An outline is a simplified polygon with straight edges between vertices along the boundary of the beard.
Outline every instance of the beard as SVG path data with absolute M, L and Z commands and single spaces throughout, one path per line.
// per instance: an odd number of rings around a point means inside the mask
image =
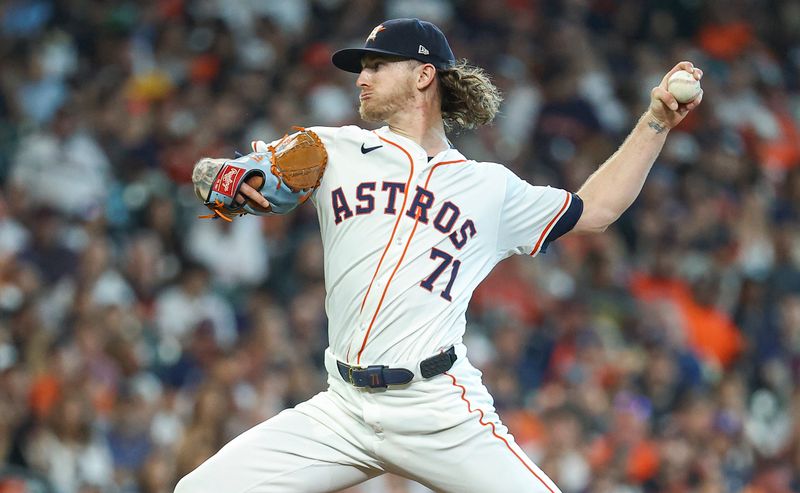
M 369 99 L 360 101 L 359 110 L 360 117 L 364 120 L 370 122 L 385 122 L 393 115 L 404 109 L 413 99 L 414 95 L 414 90 L 410 81 L 406 84 L 398 83 L 390 93 L 378 96 L 374 91 Z

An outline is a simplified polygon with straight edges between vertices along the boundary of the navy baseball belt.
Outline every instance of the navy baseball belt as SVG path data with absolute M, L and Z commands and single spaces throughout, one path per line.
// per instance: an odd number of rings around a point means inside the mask
M 383 365 L 371 365 L 366 367 L 352 366 L 337 360 L 336 362 L 339 373 L 343 380 L 356 387 L 363 388 L 384 388 L 390 385 L 403 385 L 411 382 L 415 375 L 411 370 L 404 368 L 393 368 Z M 457 358 L 455 347 L 451 346 L 448 350 L 421 361 L 419 365 L 421 376 L 425 379 L 444 373 L 452 367 Z

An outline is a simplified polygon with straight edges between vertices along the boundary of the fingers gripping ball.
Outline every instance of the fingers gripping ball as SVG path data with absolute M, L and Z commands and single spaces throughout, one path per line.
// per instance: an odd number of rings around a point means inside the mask
M 684 70 L 678 70 L 668 78 L 667 87 L 668 91 L 674 96 L 678 103 L 685 104 L 690 102 L 696 98 L 701 92 L 701 88 L 700 83 L 693 74 Z
M 192 178 L 196 195 L 212 210 L 213 214 L 204 217 L 219 217 L 229 221 L 234 217 L 246 214 L 287 213 L 304 201 L 319 184 L 327 162 L 327 152 L 315 132 L 300 129 L 300 131 L 258 151 L 232 160 L 203 158 L 194 166 Z M 262 207 L 239 192 L 244 182 L 259 192 L 270 203 L 269 210 Z

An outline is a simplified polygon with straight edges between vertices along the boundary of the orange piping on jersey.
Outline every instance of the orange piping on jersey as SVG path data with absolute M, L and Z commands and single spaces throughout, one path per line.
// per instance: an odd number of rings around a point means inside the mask
M 550 231 L 557 221 L 563 214 L 566 211 L 567 207 L 571 201 L 572 193 L 567 192 L 565 201 L 558 213 L 552 219 L 548 224 L 540 236 L 534 248 L 530 254 L 532 256 L 538 251 L 544 239 L 546 238 Z
M 414 235 L 418 225 L 421 209 L 417 209 L 414 225 L 401 255 L 387 282 L 372 318 L 359 350 L 356 363 L 360 365 L 360 358 L 365 348 L 370 333 L 381 307 L 387 293 L 392 280 L 402 262 Z M 437 167 L 442 165 L 458 163 L 467 161 L 463 160 L 446 161 L 435 164 L 430 170 L 425 183 L 426 190 L 433 172 Z M 403 209 L 399 212 L 399 217 L 403 216 L 403 211 L 405 211 L 405 198 Z M 409 196 L 409 191 L 410 181 L 407 187 L 405 196 Z
M 407 157 L 410 163 L 410 170 L 408 179 L 405 188 L 402 208 L 398 214 L 393 230 L 377 266 L 361 304 L 360 311 L 363 311 L 364 307 L 372 286 L 381 266 L 387 252 L 395 235 L 397 228 L 405 210 L 406 201 L 409 194 L 408 188 L 409 188 L 413 176 L 414 168 L 413 160 L 409 152 L 399 145 L 375 134 L 380 140 L 384 141 L 400 149 Z
M 537 474 L 535 470 L 531 468 L 528 464 L 510 445 L 508 441 L 497 433 L 494 423 L 490 422 L 484 422 L 485 414 L 481 409 L 476 408 L 479 414 L 479 423 L 485 427 L 490 427 L 493 435 L 504 443 L 508 449 L 523 465 L 528 471 L 532 473 L 534 477 L 542 483 L 549 492 L 554 493 L 556 492 Z M 466 393 L 466 388 L 462 385 L 457 383 L 456 377 L 446 372 L 444 374 L 448 376 L 452 381 L 452 385 L 461 389 L 461 398 L 467 405 L 468 414 L 473 414 L 472 406 L 469 400 L 465 397 Z

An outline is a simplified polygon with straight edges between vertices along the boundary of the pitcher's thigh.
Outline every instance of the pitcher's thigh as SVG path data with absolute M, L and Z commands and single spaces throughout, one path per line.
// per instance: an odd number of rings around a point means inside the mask
M 480 433 L 474 435 L 460 445 L 461 449 L 451 455 L 446 450 L 438 455 L 439 468 L 428 472 L 423 481 L 436 491 L 455 493 L 504 493 L 508 492 L 553 493 L 560 493 L 559 489 L 547 475 L 533 463 L 514 441 L 512 436 L 496 421 L 494 426 L 477 424 L 482 428 Z M 483 423 L 490 422 L 484 418 Z M 480 422 L 476 416 L 475 422 Z
M 559 493 L 558 487 L 522 451 L 495 411 L 492 398 L 481 382 L 480 372 L 463 363 L 451 373 L 424 384 L 431 398 L 429 402 L 418 405 L 420 409 L 402 408 L 403 412 L 416 416 L 415 422 L 429 422 L 431 426 L 428 433 L 401 432 L 386 439 L 392 442 L 385 447 L 389 469 L 416 480 L 438 492 L 459 493 L 506 493 L 510 492 Z
M 289 409 L 238 436 L 178 483 L 174 493 L 294 493 L 333 492 L 357 484 L 382 473 L 373 462 L 346 433 L 338 433 L 337 427 L 346 430 L 347 423 L 325 424 L 296 409 Z M 319 404 L 322 393 L 313 399 Z
M 510 492 L 541 493 L 560 493 L 559 489 L 547 475 L 533 463 L 498 422 L 494 422 L 495 428 L 483 425 L 478 422 L 490 423 L 491 415 L 487 414 L 482 421 L 476 416 L 474 426 L 466 423 L 450 430 L 425 437 L 406 437 L 399 448 L 404 452 L 403 458 L 392 462 L 391 471 L 419 482 L 437 492 L 448 493 L 506 493 Z M 476 434 L 475 426 L 482 427 Z

